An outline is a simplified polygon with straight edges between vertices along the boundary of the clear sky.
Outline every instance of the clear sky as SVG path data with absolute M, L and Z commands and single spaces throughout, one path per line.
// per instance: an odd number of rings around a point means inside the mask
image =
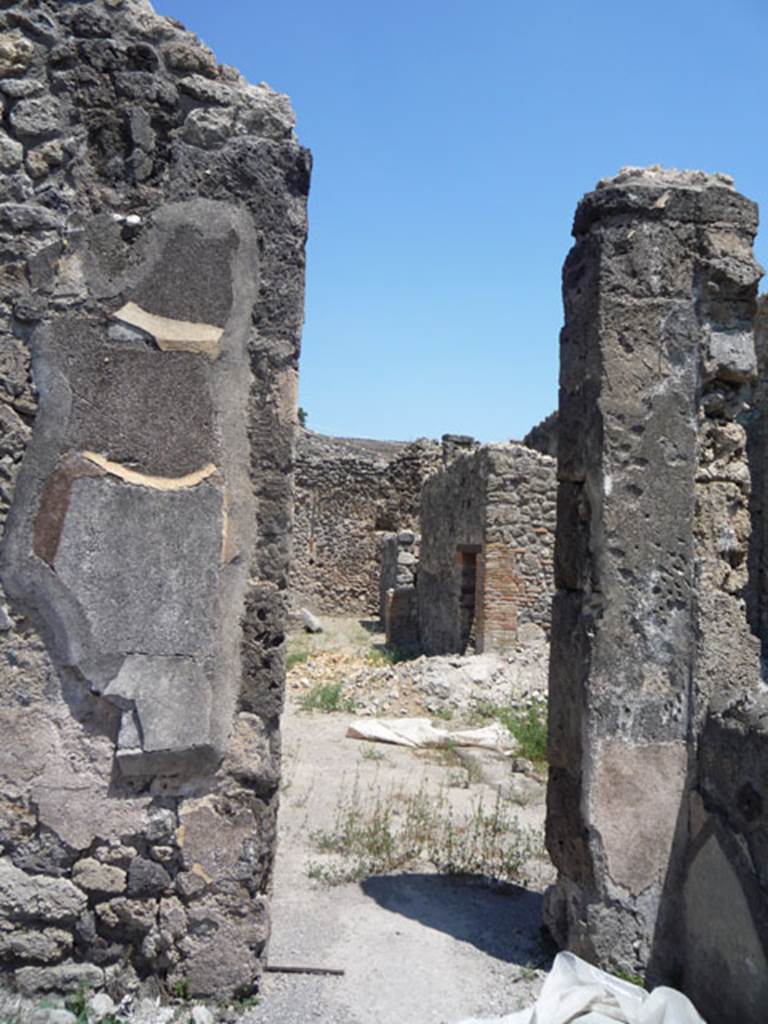
M 291 96 L 298 118 L 299 139 L 314 152 L 300 400 L 312 429 L 333 434 L 403 439 L 461 431 L 485 440 L 518 438 L 556 406 L 561 265 L 569 247 L 572 214 L 580 195 L 624 165 L 655 165 L 731 172 L 737 188 L 768 210 L 768 0 L 387 0 L 271 0 L 155 0 L 156 10 L 177 17 L 214 49 L 219 60 Z M 768 211 L 756 256 L 768 268 Z

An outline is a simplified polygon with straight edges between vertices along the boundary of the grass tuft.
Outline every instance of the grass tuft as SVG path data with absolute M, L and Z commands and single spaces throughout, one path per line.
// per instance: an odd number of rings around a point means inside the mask
M 473 716 L 482 721 L 494 719 L 504 725 L 518 743 L 518 755 L 527 759 L 539 766 L 547 765 L 547 724 L 545 707 L 534 704 L 526 710 L 496 705 L 486 701 L 477 701 L 473 709 Z
M 306 663 L 310 656 L 308 651 L 293 651 L 295 652 L 288 653 L 285 660 L 285 667 L 286 671 L 291 669 L 300 664 Z
M 325 855 L 325 859 L 309 861 L 308 870 L 309 877 L 329 885 L 358 880 L 371 875 L 390 873 L 428 862 L 441 874 L 479 876 L 490 882 L 509 882 L 520 878 L 524 863 L 541 852 L 541 838 L 532 830 L 521 826 L 511 809 L 511 804 L 499 794 L 490 808 L 479 799 L 468 816 L 456 819 L 443 789 L 437 794 L 429 792 L 424 784 L 414 793 L 373 788 L 363 795 L 356 780 L 350 794 L 340 797 L 333 828 L 314 832 L 310 837 L 318 852 Z
M 301 710 L 306 711 L 320 710 L 324 712 L 352 712 L 355 708 L 354 700 L 343 696 L 343 683 L 333 683 L 319 684 L 313 687 L 299 698 L 298 704 Z

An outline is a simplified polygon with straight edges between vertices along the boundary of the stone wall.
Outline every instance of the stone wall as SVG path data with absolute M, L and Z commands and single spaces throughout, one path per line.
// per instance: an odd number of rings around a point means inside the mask
M 69 3 L 17 0 L 0 11 L 0 89 L 4 114 L 0 143 L 0 377 L 2 541 L 0 611 L 0 963 L 23 991 L 107 985 L 114 993 L 147 974 L 185 985 L 192 996 L 250 991 L 258 980 L 267 936 L 279 773 L 279 734 L 297 358 L 302 319 L 305 216 L 310 160 L 295 140 L 290 103 L 264 86 L 250 86 L 175 22 L 156 16 L 144 0 Z
M 400 647 L 411 647 L 418 644 L 418 613 L 416 584 L 420 551 L 420 537 L 409 529 L 383 537 L 381 544 L 380 590 L 379 615 L 384 628 L 387 643 Z
M 750 536 L 750 519 L 762 499 L 750 486 L 763 470 L 747 457 L 765 458 L 748 436 L 761 424 L 751 405 L 756 364 L 751 329 L 758 270 L 750 250 L 757 223 L 755 206 L 735 192 L 725 176 L 629 169 L 583 198 L 574 220 L 575 243 L 563 271 L 565 323 L 561 341 L 558 520 L 550 677 L 548 845 L 560 879 L 547 898 L 546 921 L 558 941 L 591 960 L 683 987 L 708 1021 L 759 1023 L 768 1003 L 768 808 L 765 803 L 768 706 L 760 676 L 758 553 L 761 538 Z
M 477 652 L 506 650 L 515 642 L 519 625 L 530 622 L 549 629 L 555 514 L 555 461 L 517 443 L 486 445 L 453 458 L 446 468 L 426 481 L 422 496 L 421 534 L 422 540 L 418 577 L 420 639 L 426 654 L 463 652 L 472 644 Z
M 386 535 L 397 530 L 412 530 L 418 526 L 420 494 L 423 480 L 440 465 L 441 449 L 436 442 L 425 440 L 407 443 L 328 437 L 302 429 L 297 446 L 295 512 L 291 590 L 293 604 L 328 613 L 351 613 L 374 616 L 379 613 L 381 544 Z

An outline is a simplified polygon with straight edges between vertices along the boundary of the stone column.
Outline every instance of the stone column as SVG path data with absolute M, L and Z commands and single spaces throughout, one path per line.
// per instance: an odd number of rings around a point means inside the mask
M 758 650 L 746 620 L 749 475 L 742 419 L 755 366 L 750 326 L 758 271 L 751 254 L 757 211 L 722 175 L 630 169 L 600 183 L 578 206 L 573 231 L 576 240 L 563 272 L 565 323 L 561 339 L 558 519 L 550 681 L 550 773 L 547 842 L 560 876 L 546 903 L 546 921 L 558 942 L 593 961 L 635 972 L 655 961 L 670 981 L 682 961 L 677 951 L 680 889 L 689 830 L 689 792 L 694 782 L 697 733 L 712 691 L 758 677 Z

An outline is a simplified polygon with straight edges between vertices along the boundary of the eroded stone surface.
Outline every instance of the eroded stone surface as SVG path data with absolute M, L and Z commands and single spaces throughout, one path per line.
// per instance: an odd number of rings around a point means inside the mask
M 0 859 L 0 915 L 11 921 L 44 921 L 66 924 L 73 922 L 86 907 L 87 901 L 82 892 L 68 880 L 48 878 L 41 876 L 29 876 L 6 861 Z
M 0 488 L 0 680 L 6 699 L 0 713 L 0 833 L 11 890 L 0 911 L 2 965 L 25 992 L 101 986 L 106 970 L 114 997 L 149 974 L 185 981 L 193 958 L 196 989 L 222 993 L 236 975 L 258 979 L 266 935 L 279 765 L 278 719 L 282 698 L 282 649 L 292 493 L 291 472 L 310 157 L 295 141 L 290 103 L 264 86 L 252 87 L 175 22 L 157 16 L 145 0 L 98 0 L 84 5 L 11 0 L 3 8 L 0 38 L 0 91 L 7 111 L 0 143 L 2 171 L 0 309 L 0 457 L 5 468 Z M 184 803 L 217 797 L 192 832 L 209 872 L 186 871 L 177 838 Z M 217 926 L 239 971 L 221 971 L 221 952 L 202 918 L 192 939 L 184 930 L 188 904 L 204 897 L 214 905 Z M 234 867 L 216 851 L 217 836 L 227 835 L 233 806 L 238 838 Z M 28 880 L 35 920 L 12 921 L 23 877 Z M 78 908 L 63 926 L 52 896 L 64 886 Z M 232 725 L 239 712 L 261 723 Z M 75 945 L 59 942 L 58 931 L 71 933 Z
M 166 493 L 116 482 L 107 477 L 77 479 L 73 484 L 53 568 L 83 612 L 93 642 L 104 653 L 191 656 L 210 651 L 213 640 L 222 526 L 222 497 L 219 488 L 205 483 L 188 490 Z
M 768 832 L 764 809 L 765 702 L 760 659 L 765 619 L 764 468 L 760 437 L 764 435 L 765 389 L 752 390 L 762 349 L 754 350 L 752 328 L 759 268 L 751 255 L 757 211 L 722 175 L 628 168 L 581 200 L 574 222 L 575 244 L 565 263 L 560 402 L 557 430 L 559 492 L 550 689 L 548 846 L 560 877 L 548 897 L 544 916 L 558 941 L 588 958 L 684 987 L 706 1019 L 759 1023 L 768 937 Z

